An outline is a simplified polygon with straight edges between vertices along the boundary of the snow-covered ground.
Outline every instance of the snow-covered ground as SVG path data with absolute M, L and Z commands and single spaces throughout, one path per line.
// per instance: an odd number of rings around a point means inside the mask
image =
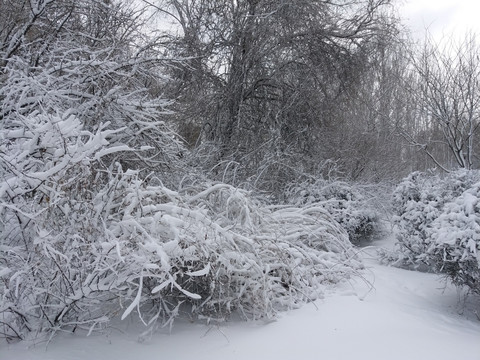
M 302 308 L 281 314 L 277 320 L 269 323 L 233 321 L 223 325 L 209 325 L 177 321 L 171 333 L 166 330 L 160 330 L 144 342 L 138 342 L 138 328 L 132 324 L 122 323 L 105 334 L 88 336 L 63 334 L 55 338 L 46 349 L 45 344 L 30 345 L 24 342 L 11 345 L 1 344 L 0 360 L 77 360 L 176 359 L 214 360 L 235 359 L 321 359 L 416 360 L 441 359 L 480 360 L 480 321 L 473 312 L 480 309 L 480 300 L 471 298 L 466 303 L 453 287 L 445 287 L 436 275 L 409 271 L 380 265 L 373 257 L 374 249 L 370 247 L 364 251 L 365 262 L 368 269 L 364 274 L 364 280 L 359 279 L 334 290 L 323 299 L 306 305 Z M 366 282 L 373 283 L 373 288 L 369 289 Z

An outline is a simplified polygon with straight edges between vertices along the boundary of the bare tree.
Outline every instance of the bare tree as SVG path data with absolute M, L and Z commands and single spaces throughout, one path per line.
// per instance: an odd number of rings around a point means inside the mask
M 413 90 L 417 97 L 421 106 L 419 113 L 420 123 L 416 134 L 409 133 L 408 137 L 411 143 L 422 148 L 435 164 L 447 172 L 456 166 L 462 168 L 471 169 L 477 167 L 478 163 L 475 153 L 477 148 L 474 140 L 478 132 L 480 116 L 480 63 L 479 58 L 480 50 L 475 36 L 469 35 L 460 43 L 450 41 L 443 45 L 439 45 L 427 37 L 423 50 L 414 59 L 413 64 L 419 82 Z
M 212 167 L 219 162 L 244 168 L 245 172 L 240 178 L 245 179 L 259 174 L 268 175 L 269 170 L 283 168 L 276 176 L 288 181 L 294 171 L 312 171 L 321 159 L 328 158 L 320 136 L 329 127 L 339 122 L 341 104 L 361 79 L 363 69 L 367 66 L 369 53 L 363 49 L 372 48 L 372 44 L 391 30 L 393 20 L 386 14 L 389 0 L 341 1 L 275 1 L 269 0 L 211 1 L 169 0 L 160 10 L 178 23 L 180 28 L 178 36 L 172 36 L 167 48 L 173 53 L 190 58 L 189 63 L 173 72 L 171 85 L 177 95 L 176 116 L 181 127 L 190 131 L 181 131 L 193 146 L 200 138 L 215 143 L 216 157 L 209 163 Z M 224 169 L 218 173 L 225 175 Z

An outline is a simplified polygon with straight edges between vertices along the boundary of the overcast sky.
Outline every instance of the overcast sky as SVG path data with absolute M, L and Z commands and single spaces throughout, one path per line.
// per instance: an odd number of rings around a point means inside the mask
M 440 39 L 444 35 L 448 37 L 452 34 L 456 37 L 460 37 L 470 30 L 475 31 L 480 33 L 480 0 L 398 0 L 400 3 L 401 14 L 404 19 L 406 24 L 411 28 L 415 37 L 420 38 L 424 37 L 425 31 L 428 27 L 429 32 L 433 34 L 436 39 Z

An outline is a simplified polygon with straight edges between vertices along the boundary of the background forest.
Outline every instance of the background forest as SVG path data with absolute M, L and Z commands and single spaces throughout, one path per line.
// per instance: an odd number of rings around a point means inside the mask
M 112 318 L 136 313 L 150 330 L 158 323 L 171 325 L 175 317 L 185 313 L 208 321 L 226 319 L 234 310 L 246 318 L 273 317 L 276 312 L 317 298 L 325 285 L 356 275 L 363 267 L 353 248 L 374 237 L 390 214 L 399 230 L 399 251 L 382 257 L 387 261 L 447 274 L 455 283 L 480 293 L 478 183 L 479 70 L 479 49 L 474 35 L 440 46 L 428 37 L 420 44 L 413 42 L 399 20 L 394 0 L 125 0 L 0 0 L 0 336 L 8 340 L 78 328 L 91 331 L 103 328 Z M 458 237 L 442 236 L 446 227 L 461 227 Z

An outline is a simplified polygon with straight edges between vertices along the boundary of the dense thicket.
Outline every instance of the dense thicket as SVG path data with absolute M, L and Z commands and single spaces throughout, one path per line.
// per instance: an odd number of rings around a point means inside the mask
M 158 39 L 147 37 L 144 32 L 145 8 L 138 9 L 121 1 L 48 1 L 2 2 L 1 14 L 14 10 L 19 15 L 4 23 L 1 34 L 0 178 L 0 333 L 3 338 L 11 339 L 75 329 L 98 330 L 118 315 L 124 318 L 134 311 L 149 328 L 169 324 L 182 312 L 205 319 L 222 320 L 235 310 L 246 318 L 272 317 L 279 310 L 293 307 L 319 297 L 324 286 L 349 277 L 360 267 L 345 231 L 322 206 L 268 206 L 254 196 L 230 185 L 210 182 L 185 161 L 190 155 L 164 121 L 169 103 L 161 94 L 166 68 L 177 67 L 183 59 L 166 57 Z
M 320 297 L 323 287 L 353 276 L 362 266 L 352 247 L 370 239 L 379 229 L 379 188 L 351 183 L 355 180 L 378 182 L 398 178 L 413 170 L 436 166 L 450 171 L 452 156 L 465 169 L 475 168 L 477 72 L 473 61 L 474 43 L 459 50 L 458 56 L 437 64 L 429 51 L 412 62 L 388 0 L 328 1 L 289 1 L 247 0 L 235 1 L 5 0 L 0 3 L 0 337 L 10 339 L 84 329 L 91 331 L 106 327 L 111 319 L 137 314 L 151 332 L 158 325 L 169 325 L 180 315 L 221 321 L 235 312 L 246 318 L 272 317 L 279 311 Z M 423 263 L 448 274 L 455 283 L 478 289 L 477 223 L 478 173 L 471 171 L 433 180 L 414 173 L 395 191 L 401 260 L 413 264 Z M 412 156 L 417 147 L 427 155 L 417 162 Z M 438 93 L 440 84 L 452 90 Z M 459 237 L 445 236 L 444 228 Z

